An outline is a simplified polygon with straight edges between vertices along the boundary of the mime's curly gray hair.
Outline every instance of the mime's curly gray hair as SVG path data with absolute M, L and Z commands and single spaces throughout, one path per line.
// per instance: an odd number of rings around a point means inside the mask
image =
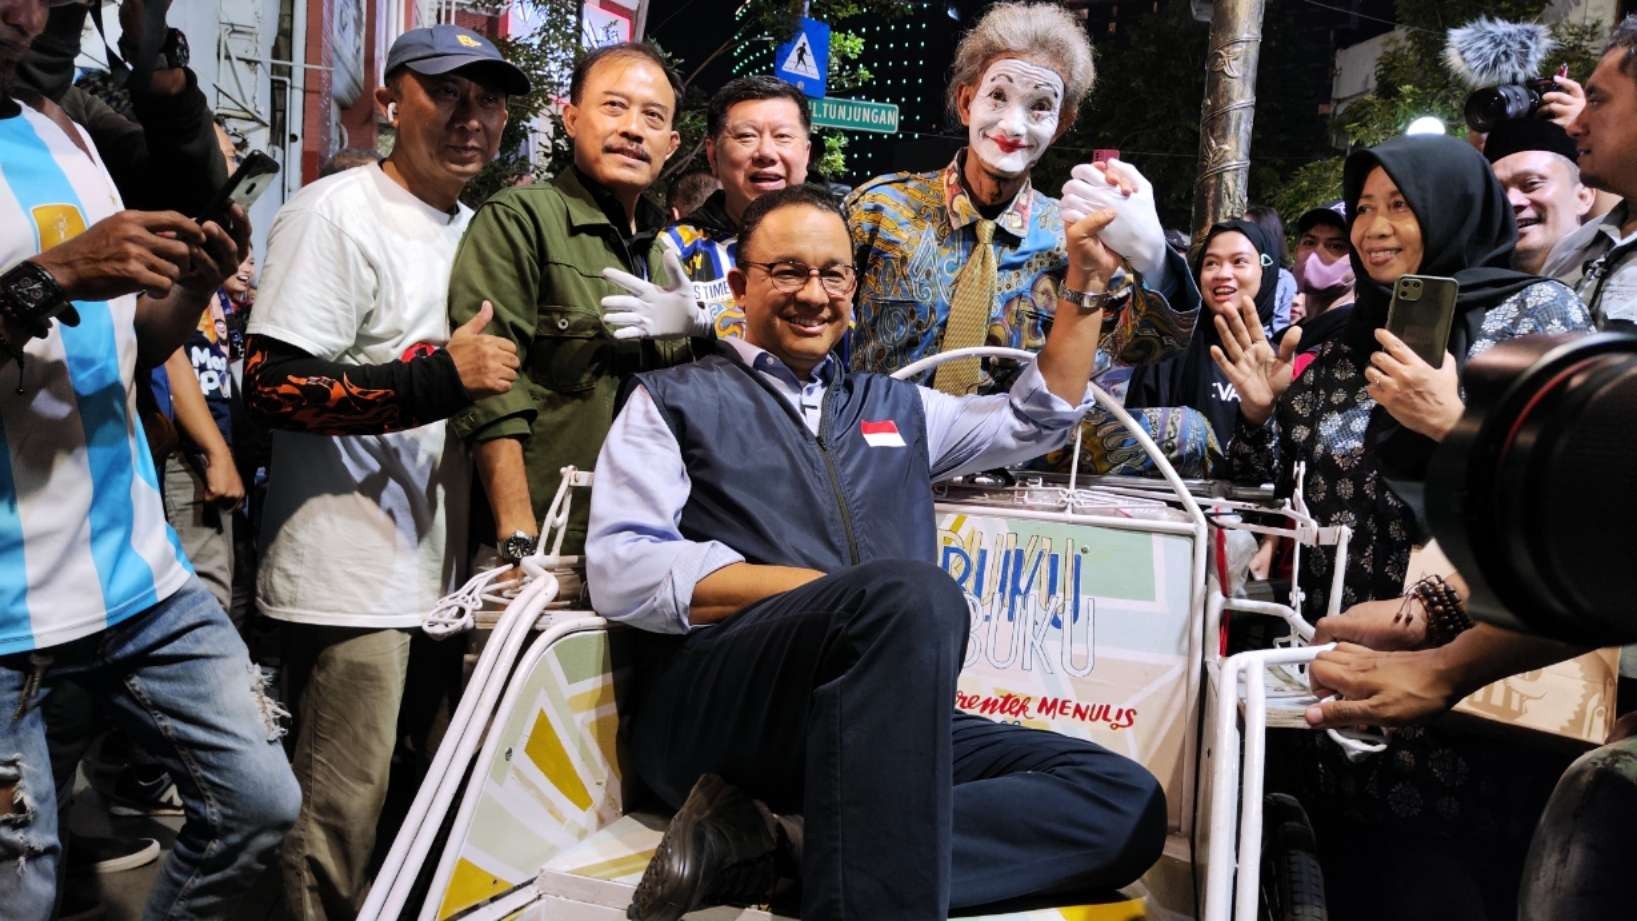
M 964 86 L 976 86 L 988 64 L 999 57 L 1012 56 L 1035 58 L 1048 65 L 1063 79 L 1065 89 L 1062 110 L 1064 116 L 1076 108 L 1091 91 L 1095 77 L 1092 48 L 1083 23 L 1056 3 L 996 3 L 962 39 L 957 47 L 946 102 L 951 115 L 958 115 L 958 92 Z

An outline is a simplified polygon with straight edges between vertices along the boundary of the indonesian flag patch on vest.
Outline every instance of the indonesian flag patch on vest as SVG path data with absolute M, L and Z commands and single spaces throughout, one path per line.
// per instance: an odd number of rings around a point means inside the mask
M 905 447 L 906 443 L 892 419 L 876 421 L 861 421 L 860 426 L 861 433 L 867 444 L 873 447 Z

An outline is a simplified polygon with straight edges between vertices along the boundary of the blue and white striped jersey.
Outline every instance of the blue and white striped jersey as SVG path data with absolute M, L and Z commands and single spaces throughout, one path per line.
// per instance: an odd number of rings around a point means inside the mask
M 162 601 L 181 587 L 191 573 L 183 551 L 164 518 L 157 478 L 136 411 L 133 383 L 137 346 L 134 324 L 135 295 L 103 301 L 75 301 L 81 320 L 76 328 L 53 324 L 48 338 L 29 340 L 22 374 L 13 362 L 0 369 L 0 655 L 53 646 L 101 631 Z M 50 120 L 24 105 L 20 115 L 0 119 L 0 271 L 72 237 L 123 207 L 118 192 L 83 131 L 84 151 Z

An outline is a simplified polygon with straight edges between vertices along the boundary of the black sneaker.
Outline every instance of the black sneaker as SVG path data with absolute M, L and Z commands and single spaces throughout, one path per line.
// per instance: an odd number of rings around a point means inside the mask
M 184 816 L 184 806 L 176 787 L 167 771 L 158 765 L 128 765 L 119 771 L 110 789 L 101 790 L 111 815 L 125 817 Z
M 716 775 L 702 775 L 673 819 L 637 887 L 626 917 L 632 921 L 677 921 L 688 911 L 721 904 L 746 906 L 768 904 L 780 877 L 780 837 L 776 820 L 766 807 Z
M 68 849 L 68 875 L 73 876 L 115 873 L 144 866 L 158 859 L 162 850 L 157 840 L 145 837 L 105 837 L 74 834 L 70 837 Z

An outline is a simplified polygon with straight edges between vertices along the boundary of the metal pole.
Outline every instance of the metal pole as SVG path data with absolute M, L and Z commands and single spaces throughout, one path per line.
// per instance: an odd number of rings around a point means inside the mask
M 1265 0 L 1214 0 L 1200 134 L 1199 167 L 1193 210 L 1194 239 L 1198 241 L 1212 224 L 1243 213 L 1247 203 L 1247 181 L 1255 103 L 1255 88 Z

